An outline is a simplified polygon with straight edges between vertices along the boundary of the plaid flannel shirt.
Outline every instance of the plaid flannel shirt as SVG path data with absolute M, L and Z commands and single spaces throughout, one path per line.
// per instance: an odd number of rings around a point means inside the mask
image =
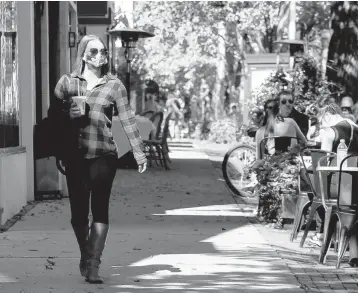
M 86 95 L 87 99 L 86 103 L 89 105 L 88 118 L 88 123 L 84 128 L 80 128 L 79 139 L 79 147 L 84 150 L 84 154 L 86 159 L 96 158 L 106 153 L 118 151 L 111 129 L 112 125 L 112 113 L 115 103 L 118 109 L 120 121 L 132 147 L 134 156 L 138 164 L 146 163 L 146 158 L 143 152 L 143 143 L 136 123 L 134 114 L 129 104 L 127 97 L 127 92 L 121 81 L 115 77 L 110 75 L 105 75 L 100 83 L 91 90 L 87 90 L 87 81 L 81 76 L 75 76 L 68 74 L 64 74 L 60 79 L 55 88 L 55 96 L 59 99 L 71 102 L 72 96 Z

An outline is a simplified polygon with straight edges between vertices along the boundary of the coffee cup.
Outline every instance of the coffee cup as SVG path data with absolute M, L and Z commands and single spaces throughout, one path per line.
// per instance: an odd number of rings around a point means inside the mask
M 86 107 L 86 103 L 87 97 L 85 96 L 73 96 L 72 98 L 73 100 L 79 108 L 81 113 L 81 115 L 85 115 Z

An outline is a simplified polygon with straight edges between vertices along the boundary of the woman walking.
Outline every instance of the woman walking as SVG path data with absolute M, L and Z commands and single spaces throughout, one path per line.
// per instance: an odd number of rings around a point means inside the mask
M 104 249 L 109 228 L 109 202 L 113 181 L 116 173 L 117 153 L 117 147 L 114 141 L 111 129 L 112 123 L 112 114 L 116 105 L 119 117 L 130 142 L 140 173 L 145 172 L 147 160 L 142 150 L 142 141 L 135 120 L 134 115 L 129 104 L 126 89 L 119 79 L 109 74 L 107 51 L 103 42 L 97 36 L 88 35 L 83 37 L 79 43 L 75 70 L 70 74 L 66 74 L 61 77 L 55 88 L 55 96 L 62 104 L 69 105 L 68 114 L 72 123 L 72 131 L 75 130 L 77 143 L 65 164 L 67 181 L 71 210 L 71 223 L 78 242 L 81 254 L 80 271 L 88 283 L 103 283 L 103 279 L 98 274 L 102 253 Z M 89 230 L 89 221 L 90 197 L 91 200 L 92 223 Z

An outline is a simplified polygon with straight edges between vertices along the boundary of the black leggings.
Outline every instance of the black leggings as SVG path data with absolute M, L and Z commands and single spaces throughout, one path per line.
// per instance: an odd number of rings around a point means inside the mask
M 91 209 L 93 218 L 93 222 L 98 222 L 108 224 L 109 222 L 109 202 L 113 181 L 116 173 L 117 155 L 113 153 L 110 153 L 94 159 L 76 159 L 71 161 L 66 168 L 67 176 L 67 183 L 70 201 L 71 211 L 71 224 L 75 226 L 88 225 L 89 207 L 90 195 L 91 193 Z

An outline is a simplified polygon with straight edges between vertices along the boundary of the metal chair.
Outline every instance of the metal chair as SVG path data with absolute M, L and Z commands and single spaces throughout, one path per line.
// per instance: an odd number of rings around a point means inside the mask
M 147 111 L 143 111 L 145 112 L 140 113 L 140 116 L 142 116 L 150 119 L 155 113 L 155 111 L 149 110 Z
M 312 192 L 305 191 L 299 190 L 298 199 L 297 199 L 295 216 L 294 223 L 290 238 L 290 242 L 293 242 L 295 238 L 296 239 L 300 229 L 302 226 L 302 221 L 308 209 L 312 203 L 313 197 L 314 196 Z M 312 181 L 309 175 L 309 171 L 308 171 L 304 157 L 309 152 L 310 155 L 310 149 L 308 149 L 313 147 L 311 146 L 306 146 L 300 150 L 300 156 L 303 166 L 304 174 L 306 177 L 310 187 L 311 191 L 313 190 Z
M 348 246 L 350 237 L 351 237 L 354 230 L 355 232 L 358 228 L 354 229 L 358 224 L 358 200 L 357 196 L 358 192 L 358 178 L 357 167 L 352 173 L 348 169 L 343 171 L 343 165 L 345 161 L 349 163 L 349 161 L 353 162 L 353 158 L 356 166 L 358 166 L 358 158 L 356 153 L 348 156 L 341 162 L 339 170 L 337 206 L 328 206 L 326 210 L 324 229 L 324 239 L 320 254 L 319 260 L 320 264 L 325 262 L 327 253 L 334 233 L 338 224 L 340 233 L 339 246 L 337 258 L 336 268 L 339 268 L 341 260 Z M 323 189 L 327 188 L 322 179 L 321 184 Z M 323 177 L 321 174 L 321 180 Z
M 161 165 L 165 167 L 166 171 L 170 169 L 168 163 L 171 162 L 169 158 L 168 152 L 168 148 L 167 139 L 169 132 L 169 121 L 171 117 L 171 113 L 166 117 L 162 135 L 159 139 L 143 140 L 143 142 L 145 146 L 146 155 L 147 155 L 150 161 L 150 167 L 151 165 L 151 161 L 152 159 L 156 160 L 158 159 L 160 161 Z
M 296 210 L 294 223 L 290 238 L 291 243 L 296 239 L 301 228 L 303 219 L 307 211 L 311 205 L 313 201 L 315 191 L 313 183 L 313 179 L 311 178 L 312 170 L 308 170 L 304 157 L 310 155 L 311 151 L 318 151 L 318 149 L 314 149 L 312 145 L 308 145 L 301 149 L 300 153 L 300 157 L 303 165 L 304 174 L 302 173 L 307 179 L 305 182 L 307 182 L 310 188 L 310 191 L 304 191 L 300 190 L 298 196 L 296 206 Z M 304 180 L 304 178 L 301 179 Z
M 154 139 L 159 139 L 164 115 L 163 112 L 157 112 L 153 114 L 150 119 L 153 124 L 155 125 L 156 129 L 155 135 Z M 150 137 L 150 140 L 154 138 Z
M 325 190 L 322 191 L 320 185 L 320 180 L 318 171 L 316 170 L 318 165 L 319 160 L 326 158 L 329 160 L 335 158 L 336 154 L 332 152 L 328 152 L 320 150 L 316 149 L 312 149 L 310 153 L 312 160 L 312 168 L 314 185 L 312 182 L 311 178 L 310 178 L 308 169 L 304 166 L 306 171 L 307 177 L 311 187 L 313 195 L 313 199 L 311 200 L 310 211 L 309 217 L 302 237 L 300 243 L 300 247 L 303 247 L 306 239 L 313 220 L 316 212 L 318 208 L 323 206 L 323 202 L 325 201 L 327 206 L 331 206 L 336 204 L 336 200 L 330 197 L 330 193 Z M 328 184 L 327 178 L 325 178 L 324 183 Z M 328 153 L 331 155 L 327 156 Z

